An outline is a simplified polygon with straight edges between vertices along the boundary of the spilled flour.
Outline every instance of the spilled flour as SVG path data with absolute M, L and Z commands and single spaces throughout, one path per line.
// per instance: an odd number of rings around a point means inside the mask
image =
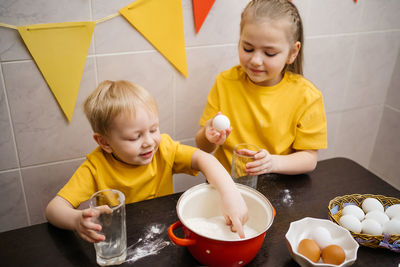
M 143 237 L 139 238 L 137 242 L 127 248 L 127 257 L 125 262 L 134 262 L 142 258 L 150 255 L 154 255 L 158 254 L 160 250 L 171 244 L 170 242 L 163 239 L 161 235 L 167 227 L 160 224 L 152 224 L 147 227 Z
M 291 206 L 292 205 L 294 201 L 290 193 L 290 190 L 288 189 L 284 189 L 283 192 L 282 202 L 287 206 Z

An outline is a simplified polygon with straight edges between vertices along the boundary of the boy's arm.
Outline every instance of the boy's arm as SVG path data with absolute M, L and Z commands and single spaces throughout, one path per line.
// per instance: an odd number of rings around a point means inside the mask
M 85 240 L 92 243 L 97 242 L 104 241 L 105 239 L 104 235 L 101 235 L 95 232 L 97 231 L 101 231 L 101 226 L 97 224 L 92 221 L 92 217 L 98 216 L 101 211 L 97 211 L 90 209 L 80 210 L 74 209 L 72 205 L 66 200 L 60 196 L 56 196 L 51 200 L 46 208 L 46 217 L 49 222 L 55 226 L 63 229 L 75 231 Z
M 232 230 L 238 232 L 240 237 L 244 238 L 243 226 L 248 218 L 248 209 L 239 191 L 229 174 L 214 156 L 197 149 L 192 156 L 192 168 L 201 171 L 205 176 L 210 184 L 214 186 L 217 189 L 221 196 L 223 212 L 229 226 L 231 225 Z

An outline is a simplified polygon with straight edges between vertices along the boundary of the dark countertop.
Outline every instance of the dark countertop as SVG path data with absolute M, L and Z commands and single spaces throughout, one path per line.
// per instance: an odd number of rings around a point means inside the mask
M 291 176 L 279 175 L 265 175 L 259 178 L 258 190 L 268 198 L 277 211 L 276 217 L 271 227 L 268 231 L 262 247 L 255 258 L 248 266 L 299 266 L 291 258 L 285 243 L 285 235 L 289 227 L 290 222 L 306 217 L 328 219 L 328 208 L 329 201 L 337 196 L 352 194 L 379 194 L 396 198 L 400 198 L 400 192 L 390 185 L 353 161 L 342 158 L 336 158 L 319 162 L 316 170 L 309 174 Z M 128 251 L 133 253 L 127 257 L 132 260 L 120 266 L 202 266 L 191 255 L 186 248 L 175 245 L 169 240 L 167 229 L 170 225 L 178 220 L 176 212 L 176 205 L 181 193 L 168 196 L 126 205 L 128 246 L 133 245 Z M 36 225 L 6 232 L 0 233 L 0 250 L 1 266 L 97 266 L 93 245 L 82 240 L 72 232 L 58 229 L 47 223 Z M 351 266 L 393 266 L 397 267 L 400 262 L 400 254 L 384 249 L 377 249 L 360 246 L 356 262 Z M 158 249 L 158 253 L 144 257 L 139 257 L 143 250 Z

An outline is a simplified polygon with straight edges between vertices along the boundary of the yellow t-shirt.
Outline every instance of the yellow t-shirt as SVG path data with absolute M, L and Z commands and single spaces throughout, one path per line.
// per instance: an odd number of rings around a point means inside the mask
M 290 72 L 286 72 L 281 82 L 274 86 L 268 87 L 258 86 L 251 82 L 240 66 L 236 66 L 218 75 L 215 83 L 209 93 L 206 105 L 199 123 L 203 126 L 220 111 L 229 118 L 233 129 L 224 144 L 218 147 L 214 155 L 230 173 L 231 168 L 233 148 L 237 143 L 250 143 L 267 150 L 270 154 L 285 155 L 290 154 L 297 150 L 322 149 L 327 147 L 327 129 L 322 94 L 313 84 L 302 76 Z
M 57 194 L 64 198 L 76 208 L 83 202 L 89 199 L 92 194 L 100 190 L 109 188 L 118 190 L 124 193 L 126 198 L 125 203 L 130 203 L 167 195 L 173 193 L 173 184 L 172 175 L 175 173 L 185 173 L 193 175 L 197 175 L 199 173 L 191 168 L 191 160 L 193 154 L 197 148 L 184 145 L 174 141 L 166 134 L 162 134 L 159 147 L 153 158 L 152 162 L 147 165 L 137 165 L 137 166 L 126 164 L 117 160 L 110 154 L 105 152 L 99 147 L 88 155 L 86 160 L 77 170 L 68 182 Z

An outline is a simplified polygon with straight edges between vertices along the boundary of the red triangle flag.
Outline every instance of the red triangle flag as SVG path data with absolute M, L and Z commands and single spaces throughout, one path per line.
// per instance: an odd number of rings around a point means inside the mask
M 195 23 L 196 33 L 198 33 L 203 23 L 209 12 L 215 1 L 216 0 L 192 0 L 193 6 L 193 10 Z

